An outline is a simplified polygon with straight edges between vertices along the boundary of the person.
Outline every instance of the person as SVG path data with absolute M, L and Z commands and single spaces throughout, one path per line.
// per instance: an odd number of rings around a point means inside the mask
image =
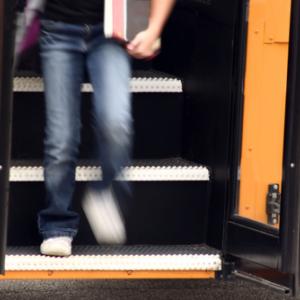
M 92 102 L 92 118 L 96 142 L 97 156 L 102 169 L 102 180 L 90 185 L 84 198 L 83 207 L 95 236 L 99 243 L 125 243 L 126 233 L 123 219 L 118 200 L 112 184 L 124 166 L 129 163 L 132 140 L 132 122 L 129 83 L 131 71 L 130 56 L 141 59 L 153 56 L 155 49 L 154 45 L 160 36 L 175 0 L 151 0 L 151 10 L 148 27 L 137 35 L 124 49 L 117 41 L 103 37 L 103 0 L 31 0 L 28 5 L 39 9 L 42 3 L 44 7 L 40 35 L 40 51 L 45 89 L 45 105 L 46 117 L 44 151 L 44 173 L 46 193 L 46 207 L 38 214 L 38 227 L 43 240 L 40 250 L 43 255 L 68 256 L 72 254 L 72 242 L 78 230 L 79 216 L 72 208 L 72 200 L 75 184 L 75 171 L 80 141 L 81 118 L 80 113 L 81 84 L 86 70 L 94 90 Z M 35 18 L 34 14 L 29 15 L 31 20 Z

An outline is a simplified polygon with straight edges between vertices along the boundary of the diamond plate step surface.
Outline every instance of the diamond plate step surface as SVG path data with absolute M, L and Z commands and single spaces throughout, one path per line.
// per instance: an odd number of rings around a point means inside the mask
M 133 165 L 125 168 L 117 180 L 136 181 L 209 181 L 209 172 L 208 168 L 176 157 L 175 159 L 139 161 L 134 162 Z M 10 171 L 10 182 L 23 182 L 35 181 L 39 182 L 44 180 L 44 176 L 43 174 L 44 170 L 40 163 L 36 162 L 20 161 L 16 162 L 13 162 Z M 101 180 L 102 176 L 101 168 L 88 162 L 80 162 L 76 169 L 76 181 L 92 181 Z
M 140 270 L 146 271 L 189 270 L 216 271 L 221 270 L 222 263 L 220 253 L 213 249 L 200 245 L 194 245 L 192 246 L 75 246 L 73 250 L 73 255 L 66 258 L 50 257 L 39 255 L 38 248 L 32 247 L 28 247 L 8 248 L 5 267 L 7 271 L 37 271 L 52 270 L 63 271 L 72 270 L 76 271 L 85 270 L 103 271 Z
M 166 75 L 156 74 L 152 75 L 151 77 L 141 73 L 142 74 L 135 74 L 138 76 L 144 76 L 142 77 L 134 77 L 131 79 L 130 86 L 132 92 L 135 93 L 180 93 L 183 91 L 182 84 L 181 80 L 171 77 L 160 77 Z M 44 92 L 44 85 L 42 77 L 14 77 L 14 92 Z M 81 90 L 85 93 L 89 93 L 93 91 L 92 85 L 88 83 L 83 83 Z

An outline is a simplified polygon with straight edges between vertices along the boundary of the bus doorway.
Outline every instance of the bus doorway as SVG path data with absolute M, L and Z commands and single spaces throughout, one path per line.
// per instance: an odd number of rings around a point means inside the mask
M 39 255 L 38 248 L 40 241 L 36 226 L 36 216 L 44 197 L 42 160 L 43 156 L 43 130 L 44 122 L 43 81 L 40 73 L 37 49 L 27 53 L 13 79 L 14 105 L 9 177 L 10 185 L 10 206 L 6 258 L 4 279 L 13 278 L 204 278 L 214 278 L 231 268 L 240 276 L 251 274 L 280 286 L 284 292 L 292 290 L 296 281 L 296 273 L 285 255 L 287 247 L 296 242 L 294 233 L 287 221 L 291 208 L 296 202 L 294 196 L 287 196 L 280 208 L 279 199 L 283 200 L 286 169 L 282 167 L 288 159 L 291 139 L 288 134 L 292 118 L 284 118 L 294 111 L 288 99 L 294 99 L 295 95 L 289 93 L 297 74 L 292 72 L 297 46 L 296 31 L 298 1 L 277 1 L 275 6 L 269 1 L 192 1 L 178 1 L 162 39 L 162 52 L 154 61 L 135 61 L 132 82 L 135 140 L 132 165 L 126 167 L 119 180 L 132 181 L 133 196 L 130 200 L 130 213 L 127 220 L 128 243 L 123 247 L 98 246 L 81 211 L 81 199 L 87 182 L 101 179 L 101 169 L 95 164 L 92 156 L 93 140 L 89 123 L 89 116 L 92 87 L 87 78 L 82 87 L 82 117 L 83 121 L 82 142 L 76 176 L 77 183 L 74 204 L 82 216 L 80 231 L 75 241 L 74 254 L 70 259 L 58 260 Z M 12 28 L 8 17 L 1 28 L 4 42 L 1 52 L 6 50 Z M 2 73 L 10 83 L 10 73 L 2 65 Z M 282 26 L 275 32 L 273 26 L 279 19 Z M 7 95 L 4 107 L 9 108 L 12 103 Z M 12 9 L 11 2 L 2 0 L 3 5 Z M 256 178 L 263 178 L 256 187 Z M 296 251 L 292 256 L 295 261 L 298 256 Z M 265 178 L 264 170 L 272 177 Z M 3 233 L 7 222 L 3 219 Z M 268 119 L 261 117 L 270 112 Z M 299 222 L 294 218 L 294 227 Z M 258 157 L 254 156 L 261 147 Z M 6 125 L 8 120 L 1 118 Z

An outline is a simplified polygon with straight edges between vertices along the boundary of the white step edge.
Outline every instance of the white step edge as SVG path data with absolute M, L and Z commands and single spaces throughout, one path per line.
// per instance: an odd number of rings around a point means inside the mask
M 209 181 L 210 177 L 208 168 L 202 166 L 192 167 L 175 167 L 125 167 L 117 180 L 124 181 Z M 10 168 L 10 182 L 40 182 L 44 181 L 44 168 L 40 166 L 25 167 L 19 166 Z M 102 176 L 101 168 L 97 167 L 76 167 L 76 181 L 81 181 L 81 182 L 101 180 Z
M 177 270 L 177 271 L 186 270 L 219 271 L 222 267 L 222 263 L 220 255 L 199 254 L 188 255 L 73 255 L 66 258 L 50 257 L 39 255 L 7 255 L 5 261 L 5 271 L 50 271 L 48 270 L 56 271 L 78 271 L 82 270 L 89 271 L 116 271 L 129 270 L 136 271 L 140 270 L 147 271 L 158 271 Z
M 136 93 L 180 93 L 183 91 L 182 84 L 181 80 L 176 79 L 172 78 L 132 78 L 130 84 L 131 92 Z M 13 82 L 14 86 L 14 92 L 44 92 L 44 86 L 43 79 L 39 77 L 16 77 Z M 89 93 L 93 91 L 92 84 L 82 84 L 82 92 Z

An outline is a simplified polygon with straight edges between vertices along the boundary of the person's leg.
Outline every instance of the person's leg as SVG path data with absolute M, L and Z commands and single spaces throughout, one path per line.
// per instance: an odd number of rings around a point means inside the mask
M 130 89 L 130 78 L 131 70 L 129 57 L 124 49 L 115 42 L 107 40 L 102 40 L 97 44 L 92 46 L 88 53 L 87 60 L 87 67 L 92 85 L 94 90 L 93 101 L 93 124 L 99 155 L 100 162 L 103 173 L 102 189 L 110 186 L 122 168 L 128 164 L 130 160 L 132 129 L 131 102 Z
M 115 42 L 101 38 L 100 33 L 98 38 L 93 39 L 89 46 L 87 57 L 87 68 L 94 89 L 93 104 L 93 123 L 97 146 L 99 161 L 102 168 L 102 182 L 91 185 L 84 202 L 83 207 L 95 236 L 99 243 L 124 243 L 126 239 L 125 226 L 120 207 L 124 209 L 127 205 L 124 203 L 125 195 L 125 191 L 128 195 L 128 185 L 124 182 L 119 182 L 114 184 L 118 190 L 123 192 L 120 198 L 116 196 L 116 190 L 113 190 L 112 184 L 124 166 L 128 165 L 130 158 L 132 139 L 132 123 L 131 108 L 130 85 L 130 77 L 131 71 L 130 60 L 125 50 Z
M 42 65 L 45 87 L 46 119 L 45 136 L 44 171 L 46 194 L 46 208 L 39 213 L 38 222 L 40 232 L 43 238 L 47 239 L 55 237 L 74 237 L 77 232 L 79 217 L 77 213 L 72 210 L 72 197 L 75 184 L 75 170 L 79 144 L 81 123 L 80 116 L 80 101 L 81 95 L 80 86 L 82 81 L 84 69 L 84 56 L 81 51 L 78 35 L 79 29 L 60 22 L 45 21 L 42 25 L 41 38 L 41 53 Z

